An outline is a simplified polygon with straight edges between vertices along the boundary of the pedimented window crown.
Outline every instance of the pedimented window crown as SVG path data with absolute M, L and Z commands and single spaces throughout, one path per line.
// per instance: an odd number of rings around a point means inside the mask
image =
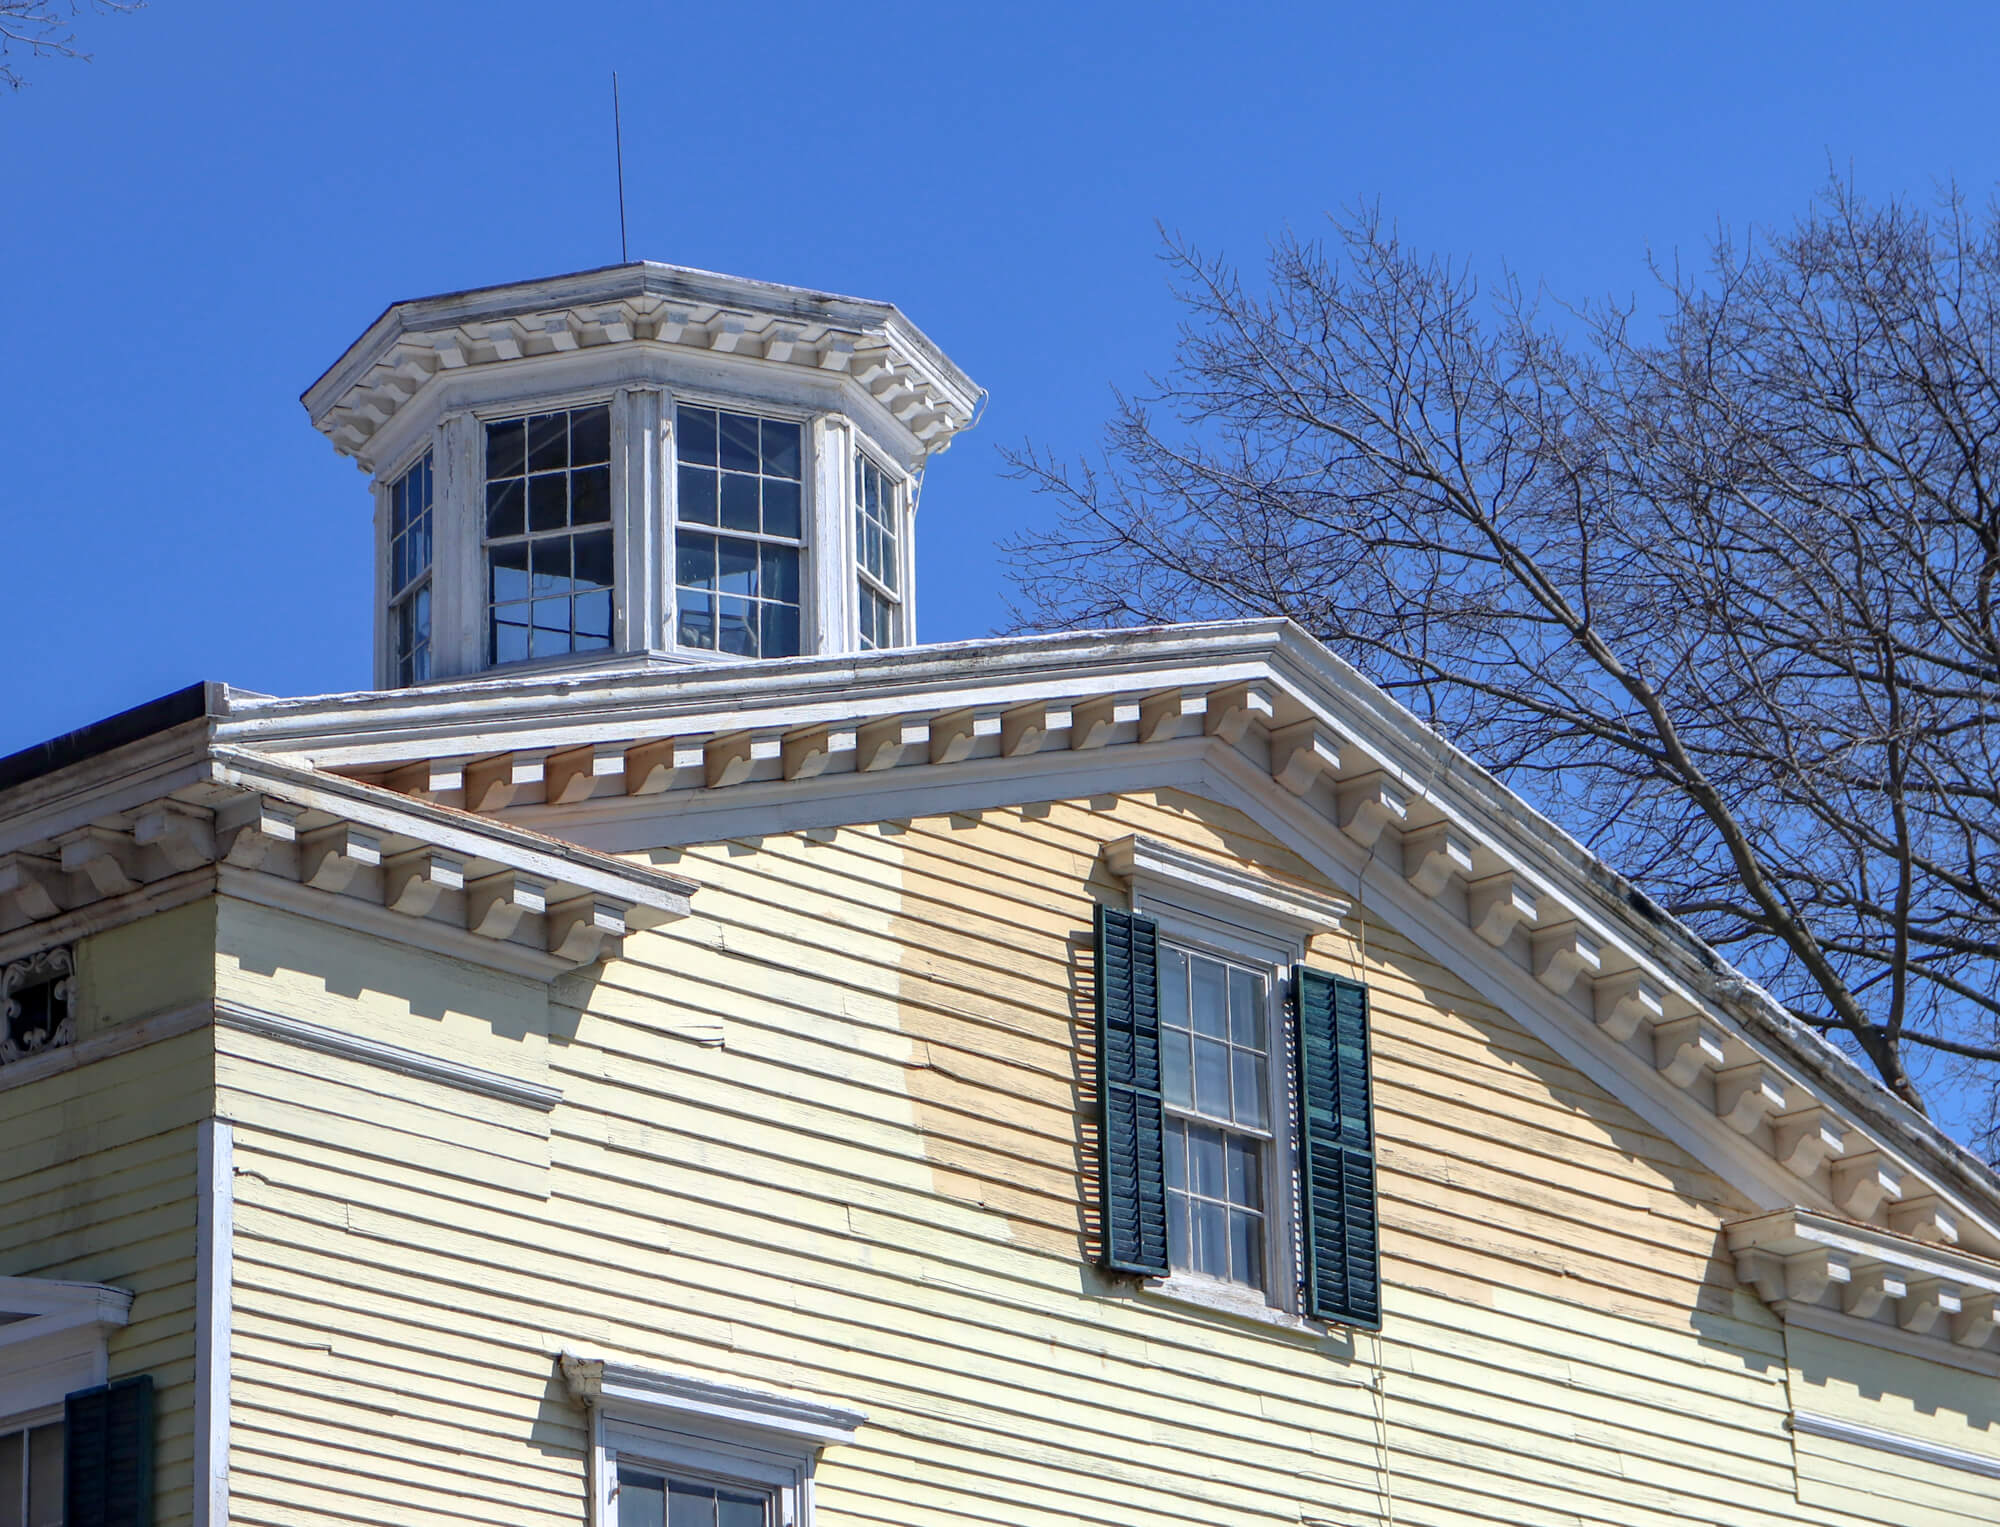
M 893 306 L 650 263 L 635 264 L 393 305 L 303 397 L 315 425 L 374 478 L 377 503 L 376 685 L 386 688 L 493 670 L 609 663 L 676 664 L 849 652 L 915 640 L 911 523 L 924 464 L 975 418 L 979 389 Z M 427 577 L 414 586 L 408 561 L 411 473 L 425 489 Z

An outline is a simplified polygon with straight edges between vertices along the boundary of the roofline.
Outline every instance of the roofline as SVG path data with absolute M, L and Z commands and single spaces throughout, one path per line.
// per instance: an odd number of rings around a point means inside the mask
M 927 360 L 973 406 L 982 389 L 893 303 L 652 261 L 635 261 L 562 274 L 465 289 L 391 303 L 299 397 L 317 423 L 332 400 L 359 379 L 394 342 L 405 334 L 533 312 L 547 306 L 559 288 L 583 283 L 583 290 L 563 295 L 568 302 L 597 303 L 650 294 L 721 306 L 752 305 L 803 319 L 830 319 L 878 326 L 892 331 Z
M 228 713 L 231 686 L 215 681 L 201 681 L 0 758 L 0 793 L 122 747 L 197 720 L 217 718 Z

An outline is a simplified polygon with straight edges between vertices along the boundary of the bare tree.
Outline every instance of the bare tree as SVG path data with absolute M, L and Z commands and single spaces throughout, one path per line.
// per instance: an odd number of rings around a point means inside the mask
M 2000 370 L 2000 217 L 1867 203 L 1836 182 L 1789 232 L 1716 246 L 1700 274 L 1656 270 L 1664 316 L 1642 329 L 1629 308 L 1542 311 L 1517 282 L 1486 296 L 1463 268 L 1408 252 L 1374 212 L 1340 221 L 1330 245 L 1281 240 L 1257 294 L 1223 263 L 1173 241 L 1166 251 L 1186 313 L 1174 367 L 1143 399 L 1120 398 L 1100 464 L 1072 466 L 1024 448 L 1012 467 L 1057 502 L 1054 525 L 1009 546 L 1024 628 L 1279 614 L 1299 621 L 1552 811 L 1815 1026 L 1856 1049 L 1898 1095 L 1922 1109 L 1924 1084 L 1973 1085 L 1990 1104 L 2000 1051 Z
M 12 60 L 24 52 L 28 58 L 61 57 L 87 60 L 89 55 L 79 50 L 70 23 L 86 9 L 110 12 L 127 12 L 141 8 L 144 0 L 0 0 L 0 86 L 16 91 L 27 83 Z

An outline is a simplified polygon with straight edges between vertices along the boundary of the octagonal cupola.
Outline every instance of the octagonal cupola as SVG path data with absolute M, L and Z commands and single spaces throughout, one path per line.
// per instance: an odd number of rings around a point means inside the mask
M 375 682 L 382 689 L 478 673 L 608 661 L 694 663 L 837 653 L 908 644 L 915 639 L 913 520 L 925 463 L 974 420 L 979 390 L 893 306 L 652 263 L 636 264 L 401 303 L 389 308 L 303 397 L 314 424 L 373 478 L 376 512 Z

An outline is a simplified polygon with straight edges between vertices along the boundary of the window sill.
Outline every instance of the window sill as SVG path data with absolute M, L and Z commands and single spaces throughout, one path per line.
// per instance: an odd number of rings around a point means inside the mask
M 1270 1304 L 1262 1295 L 1238 1286 L 1184 1273 L 1163 1278 L 1147 1278 L 1141 1284 L 1146 1295 L 1271 1327 L 1296 1335 L 1317 1339 L 1326 1337 L 1332 1329 L 1323 1322 L 1308 1319 Z

